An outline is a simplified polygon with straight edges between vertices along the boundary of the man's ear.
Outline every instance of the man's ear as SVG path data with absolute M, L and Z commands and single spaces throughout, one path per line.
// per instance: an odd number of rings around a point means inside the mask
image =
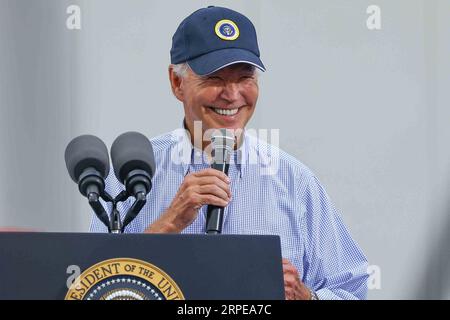
M 170 65 L 168 69 L 169 73 L 169 78 L 171 86 L 172 91 L 175 97 L 182 102 L 184 102 L 184 94 L 182 88 L 182 81 L 183 79 L 177 75 L 174 71 L 173 65 Z

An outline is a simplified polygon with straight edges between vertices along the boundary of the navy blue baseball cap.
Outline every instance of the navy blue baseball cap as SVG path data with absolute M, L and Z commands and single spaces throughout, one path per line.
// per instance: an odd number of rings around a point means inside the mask
M 194 72 L 198 75 L 208 75 L 230 65 L 238 63 L 245 63 L 253 65 L 263 71 L 265 71 L 264 65 L 260 59 L 260 54 L 255 27 L 249 19 L 243 15 L 235 11 L 221 7 L 210 6 L 196 11 L 182 21 L 175 33 L 172 40 L 171 59 L 171 64 L 187 63 Z

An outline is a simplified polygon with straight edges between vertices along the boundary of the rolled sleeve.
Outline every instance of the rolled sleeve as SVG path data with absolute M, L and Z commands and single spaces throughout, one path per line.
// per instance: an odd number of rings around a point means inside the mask
M 351 236 L 343 222 L 341 217 L 317 178 L 313 175 L 303 193 L 303 202 L 302 233 L 304 237 L 304 252 L 303 263 L 304 267 L 303 282 L 315 291 L 320 299 L 367 299 L 367 282 L 368 276 L 367 272 L 368 262 L 363 253 Z

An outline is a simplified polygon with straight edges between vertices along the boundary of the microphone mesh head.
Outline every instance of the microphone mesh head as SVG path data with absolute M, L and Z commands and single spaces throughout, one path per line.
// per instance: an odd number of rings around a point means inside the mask
M 84 170 L 88 168 L 95 168 L 104 179 L 108 176 L 110 169 L 109 157 L 107 148 L 103 141 L 97 137 L 90 135 L 83 135 L 73 139 L 66 148 L 65 153 L 65 163 L 70 176 L 75 183 L 78 183 L 79 177 Z
M 114 172 L 117 178 L 124 184 L 126 177 L 132 170 L 139 169 L 145 171 L 151 178 L 155 174 L 155 166 L 156 168 L 153 150 L 151 143 L 144 135 L 136 132 L 127 132 L 116 138 L 111 148 L 111 156 Z
M 230 156 L 234 149 L 235 145 L 235 136 L 233 130 L 227 129 L 218 129 L 214 131 L 211 137 L 212 146 L 213 154 L 213 158 L 215 163 L 229 163 L 230 159 Z

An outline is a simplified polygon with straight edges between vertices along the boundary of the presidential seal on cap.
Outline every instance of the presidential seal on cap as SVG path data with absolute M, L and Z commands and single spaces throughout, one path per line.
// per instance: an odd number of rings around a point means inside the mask
M 233 21 L 229 20 L 221 20 L 216 24 L 215 31 L 217 36 L 223 40 L 227 40 L 231 41 L 236 40 L 239 36 L 239 29 L 235 23 Z
M 208 75 L 230 65 L 240 63 L 245 63 L 253 65 L 263 71 L 266 71 L 265 67 L 260 58 L 260 54 L 255 27 L 249 19 L 243 15 L 237 12 L 226 8 L 210 6 L 196 11 L 182 21 L 175 33 L 172 40 L 171 57 L 171 64 L 187 63 L 196 74 L 201 76 Z

